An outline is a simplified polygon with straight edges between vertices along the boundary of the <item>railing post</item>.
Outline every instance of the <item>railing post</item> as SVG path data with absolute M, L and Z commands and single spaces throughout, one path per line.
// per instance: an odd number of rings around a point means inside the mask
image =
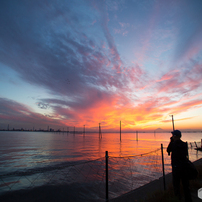
M 106 151 L 105 160 L 106 158 L 106 171 L 105 169 L 106 173 L 106 202 L 108 202 L 108 151 Z
M 165 177 L 164 163 L 163 149 L 163 144 L 161 144 L 161 148 L 162 160 L 162 164 L 163 176 L 163 180 L 164 190 L 166 190 Z

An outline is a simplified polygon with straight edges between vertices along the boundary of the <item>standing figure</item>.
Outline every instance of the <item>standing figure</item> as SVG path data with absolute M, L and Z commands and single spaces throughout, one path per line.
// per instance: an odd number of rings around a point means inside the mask
M 171 152 L 171 162 L 172 168 L 173 186 L 175 195 L 180 199 L 181 199 L 180 188 L 180 180 L 182 183 L 184 193 L 185 201 L 186 202 L 192 202 L 191 195 L 189 187 L 189 180 L 185 173 L 184 166 L 183 166 L 185 163 L 188 157 L 188 149 L 187 142 L 183 142 L 180 138 L 181 138 L 181 131 L 177 130 L 175 130 L 172 132 L 172 137 L 169 139 L 171 140 L 167 148 L 168 156 Z

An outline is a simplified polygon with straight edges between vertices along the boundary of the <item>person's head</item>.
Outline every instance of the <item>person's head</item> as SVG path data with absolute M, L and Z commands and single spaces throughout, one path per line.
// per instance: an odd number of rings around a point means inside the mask
M 181 131 L 177 130 L 175 130 L 171 132 L 173 136 L 172 136 L 174 140 L 177 140 L 181 138 Z

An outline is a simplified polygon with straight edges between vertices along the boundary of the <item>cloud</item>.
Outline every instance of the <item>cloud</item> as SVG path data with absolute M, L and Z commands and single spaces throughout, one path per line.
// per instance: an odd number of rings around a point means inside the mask
M 49 104 L 40 102 L 36 103 L 38 107 L 42 109 L 46 109 L 49 108 Z
M 191 117 L 188 117 L 180 119 L 175 119 L 175 121 L 179 121 L 190 120 L 196 117 L 193 117 L 195 116 Z M 162 120 L 161 122 L 165 123 L 169 122 L 170 124 L 171 120 Z
M 109 31 L 107 24 L 106 9 L 103 4 L 100 8 L 101 21 L 100 28 L 103 33 L 109 47 L 108 53 L 105 47 L 101 48 L 99 43 L 94 36 L 89 38 L 88 29 L 78 29 L 80 25 L 82 27 L 84 17 L 83 12 L 79 12 L 79 7 L 77 12 L 66 12 L 66 7 L 63 8 L 56 3 L 49 3 L 47 12 L 47 5 L 41 2 L 32 9 L 30 3 L 18 4 L 19 9 L 17 11 L 14 4 L 10 5 L 5 4 L 2 10 L 4 17 L 1 23 L 4 28 L 5 25 L 11 29 L 5 29 L 0 33 L 2 46 L 0 59 L 4 63 L 15 70 L 19 74 L 22 79 L 31 84 L 37 86 L 47 89 L 53 95 L 71 97 L 74 102 L 80 104 L 80 100 L 96 93 L 101 95 L 105 93 L 112 94 L 116 91 L 131 91 L 128 87 L 131 82 L 137 85 L 143 73 L 138 64 L 134 67 L 124 67 L 112 36 Z M 68 11 L 75 6 L 73 3 L 69 5 Z M 97 16 L 88 16 L 90 25 L 90 20 Z M 8 15 L 7 10 L 12 11 L 12 16 Z M 39 13 L 40 17 L 35 18 Z M 89 27 L 93 30 L 97 28 Z M 28 24 L 32 24 L 31 28 Z
M 192 108 L 200 108 L 202 105 L 202 100 L 194 100 L 192 101 L 186 102 L 182 104 L 180 104 L 172 110 L 173 115 L 174 114 L 177 114 L 191 109 Z
M 38 113 L 34 113 L 32 109 L 25 105 L 12 100 L 11 100 L 4 98 L 0 98 L 0 116 L 1 124 L 5 126 L 6 125 L 10 123 L 10 126 L 15 128 L 16 127 L 27 127 L 31 128 L 34 126 L 42 127 L 43 129 L 44 125 L 46 128 L 48 125 L 58 127 L 61 125 L 60 120 L 58 120 L 52 117 L 50 119 L 47 115 L 43 115 Z
M 72 96 L 76 94 L 82 94 L 89 90 L 94 86 L 102 85 L 103 88 L 108 89 L 112 87 L 121 88 L 124 86 L 122 78 L 117 72 L 121 72 L 122 63 L 112 36 L 109 31 L 107 25 L 107 19 L 105 16 L 105 10 L 102 16 L 102 29 L 108 43 L 110 56 L 105 49 L 101 49 L 95 37 L 90 38 L 86 37 L 88 34 L 88 29 L 80 29 L 79 26 L 83 27 L 82 25 L 83 13 L 82 11 L 78 16 L 78 11 L 75 13 L 66 11 L 67 6 L 63 8 L 56 3 L 48 3 L 48 11 L 46 4 L 41 2 L 32 9 L 31 8 L 32 4 L 27 3 L 18 5 L 19 9 L 15 10 L 15 4 L 9 5 L 6 2 L 2 10 L 4 17 L 1 23 L 1 27 L 6 27 L 0 32 L 2 46 L 0 59 L 5 64 L 9 66 L 19 73 L 22 79 L 30 83 L 47 89 L 54 94 Z M 11 17 L 8 13 L 8 9 L 12 13 Z M 89 22 L 94 16 L 89 16 Z M 97 28 L 91 27 L 92 31 Z M 74 8 L 75 4 L 69 6 Z
M 197 93 L 202 86 L 201 82 L 200 81 L 202 78 L 202 64 L 197 62 L 197 61 L 192 60 L 185 64 L 180 68 L 175 69 L 177 70 L 172 70 L 163 75 L 158 81 L 157 79 L 154 85 L 156 87 L 158 94 L 161 93 L 168 93 L 173 94 L 170 96 L 176 96 L 176 95 L 181 97 L 186 96 L 187 93 Z
M 202 68 L 200 58 L 195 57 L 200 51 L 200 45 L 197 45 L 196 37 L 201 44 L 199 37 L 201 31 L 198 21 L 192 33 L 183 38 L 181 43 L 186 37 L 190 39 L 181 47 L 174 42 L 178 30 L 174 21 L 177 16 L 177 10 L 170 12 L 165 11 L 168 7 L 171 11 L 173 4 L 179 5 L 179 3 L 164 3 L 160 1 L 151 1 L 149 5 L 144 2 L 137 4 L 138 8 L 145 13 L 144 20 L 139 24 L 132 24 L 130 19 L 127 23 L 117 16 L 117 21 L 113 21 L 115 15 L 122 12 L 129 5 L 123 1 L 118 2 L 88 1 L 83 2 L 77 1 L 72 1 L 62 5 L 58 2 L 52 1 L 44 2 L 37 0 L 32 3 L 28 1 L 15 2 L 5 1 L 1 2 L 0 11 L 0 62 L 17 72 L 22 80 L 38 88 L 42 88 L 46 93 L 34 102 L 40 109 L 44 109 L 44 115 L 36 114 L 33 110 L 24 104 L 9 100 L 2 98 L 1 102 L 7 111 L 2 108 L 2 119 L 17 121 L 17 115 L 20 122 L 35 123 L 41 118 L 43 124 L 54 123 L 58 126 L 61 125 L 76 124 L 80 125 L 88 123 L 89 127 L 95 127 L 101 121 L 105 128 L 115 127 L 120 119 L 125 119 L 125 126 L 132 127 L 152 121 L 158 121 L 171 112 L 179 113 L 200 105 L 191 100 L 185 104 L 186 99 L 199 94 L 201 90 Z M 114 30 L 118 33 L 134 35 L 135 44 L 131 52 L 135 53 L 135 59 L 128 61 L 119 46 L 113 32 Z M 171 67 L 171 62 L 167 62 L 172 56 L 172 50 L 176 48 L 177 55 L 187 60 L 182 60 L 180 65 L 175 59 Z M 143 19 L 143 14 L 138 14 L 139 18 Z M 49 109 L 53 114 L 48 114 Z M 109 27 L 113 24 L 118 26 Z

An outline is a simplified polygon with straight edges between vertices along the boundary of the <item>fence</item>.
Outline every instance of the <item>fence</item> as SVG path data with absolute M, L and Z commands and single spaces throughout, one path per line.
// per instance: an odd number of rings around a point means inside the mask
M 28 169 L 16 172 L 9 172 L 0 176 L 0 192 L 1 194 L 0 199 L 7 201 L 17 201 L 16 199 L 26 201 L 26 196 L 29 201 L 31 197 L 37 197 L 37 201 L 62 201 L 66 200 L 71 201 L 107 201 L 117 197 L 161 177 L 165 174 L 171 172 L 170 159 L 167 155 L 161 155 L 167 151 L 162 147 L 150 152 L 138 155 L 118 157 L 110 156 L 107 151 L 105 157 L 90 161 L 85 162 L 83 161 L 71 164 L 72 163 L 64 163 L 53 166 L 49 166 L 41 168 L 32 169 Z M 193 144 L 192 142 L 189 146 L 190 152 Z

